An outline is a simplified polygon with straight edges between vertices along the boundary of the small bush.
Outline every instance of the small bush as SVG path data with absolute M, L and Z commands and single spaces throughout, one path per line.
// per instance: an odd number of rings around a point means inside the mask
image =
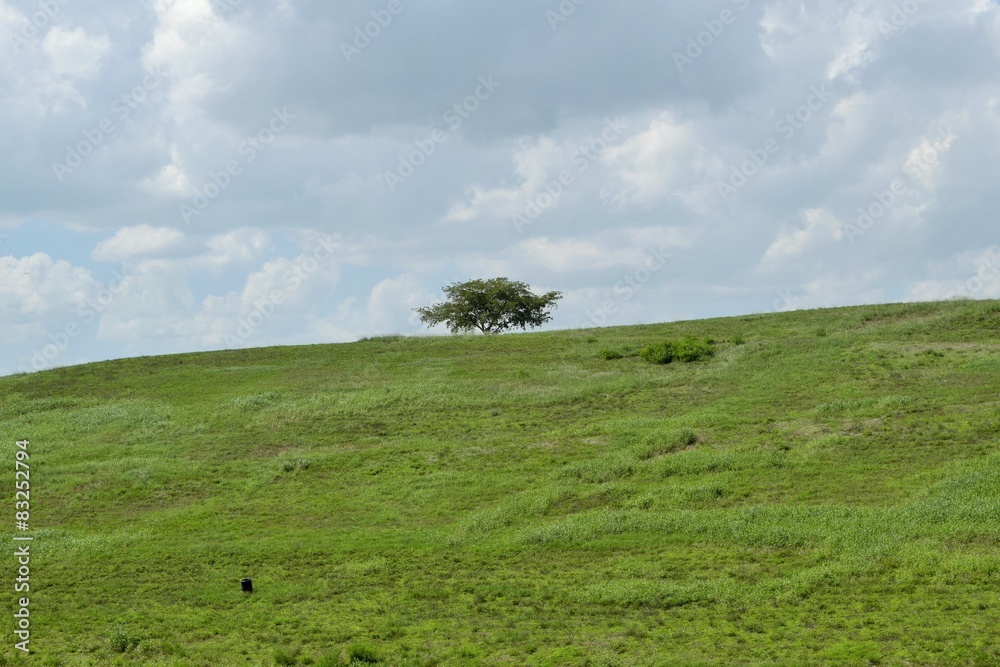
M 109 638 L 112 652 L 117 653 L 124 653 L 136 649 L 141 641 L 141 637 L 133 633 L 123 626 L 115 626 L 111 631 Z
M 715 342 L 711 339 L 700 339 L 689 336 L 674 344 L 674 348 L 675 358 L 681 361 L 688 362 L 692 362 L 707 358 L 713 357 L 716 352 Z
M 273 654 L 273 657 L 276 664 L 282 666 L 294 666 L 297 662 L 297 658 L 295 653 L 284 649 L 276 649 Z
M 735 335 L 731 340 L 732 344 L 736 346 L 740 346 L 745 344 L 746 342 L 745 338 L 741 335 Z
M 601 357 L 606 360 L 616 360 L 624 358 L 624 354 L 620 350 L 606 349 L 602 349 L 600 353 Z
M 647 346 L 640 351 L 640 357 L 644 360 L 650 363 L 665 364 L 671 363 L 675 357 L 674 347 L 672 343 L 661 343 Z
M 716 350 L 714 339 L 700 339 L 689 335 L 679 341 L 650 345 L 642 349 L 640 353 L 641 358 L 650 363 L 667 364 L 675 360 L 686 362 L 692 362 L 715 356 Z

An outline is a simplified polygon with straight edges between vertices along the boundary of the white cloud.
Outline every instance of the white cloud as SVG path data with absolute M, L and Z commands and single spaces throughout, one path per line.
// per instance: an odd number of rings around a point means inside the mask
M 801 217 L 805 225 L 801 227 L 789 228 L 782 230 L 768 249 L 761 261 L 760 268 L 774 268 L 798 256 L 822 243 L 831 243 L 840 239 L 842 223 L 828 211 L 821 209 L 809 209 L 802 212 Z
M 206 246 L 212 250 L 211 257 L 213 262 L 222 265 L 227 265 L 231 263 L 242 263 L 252 261 L 260 256 L 272 247 L 271 235 L 266 230 L 245 228 L 235 230 L 212 237 L 206 242 Z
M 212 0 L 154 0 L 155 22 L 152 37 L 142 49 L 141 65 L 145 70 L 164 74 L 152 131 L 136 148 L 150 153 L 150 159 L 137 183 L 140 193 L 178 200 L 187 200 L 216 173 L 237 157 L 236 148 L 249 134 L 258 132 L 260 127 L 250 131 L 251 123 L 266 123 L 272 109 L 261 104 L 259 118 L 251 122 L 234 114 L 220 113 L 217 106 L 242 86 L 255 91 L 260 90 L 254 81 L 263 66 L 258 60 L 272 41 L 266 30 L 253 31 L 246 23 L 233 19 L 226 7 L 239 7 L 241 3 Z
M 558 272 L 573 270 L 579 270 L 584 267 L 596 269 L 625 265 L 634 260 L 634 253 L 605 247 L 592 240 L 570 238 L 555 240 L 542 237 L 524 241 L 518 245 L 518 253 L 523 255 L 527 261 L 538 266 Z
M 467 253 L 457 261 L 469 274 L 516 276 L 530 274 L 540 275 L 569 274 L 581 275 L 606 270 L 630 270 L 645 264 L 651 253 L 665 256 L 676 250 L 684 250 L 692 247 L 701 234 L 701 230 L 667 226 L 650 226 L 600 232 L 584 236 L 556 238 L 534 237 L 520 242 L 499 253 Z
M 554 325 L 574 324 L 611 294 L 617 280 L 636 271 L 650 247 L 671 249 L 671 262 L 619 309 L 615 322 L 718 315 L 768 309 L 779 286 L 797 307 L 947 293 L 976 274 L 974 251 L 993 244 L 999 206 L 988 166 L 1000 163 L 1000 103 L 995 74 L 1000 64 L 1000 6 L 983 0 L 923 3 L 904 29 L 883 36 L 877 21 L 890 19 L 898 0 L 771 0 L 752 3 L 677 77 L 669 55 L 718 15 L 698 3 L 597 3 L 553 33 L 526 0 L 441 11 L 426 3 L 403 13 L 348 66 L 339 47 L 371 13 L 350 3 L 289 2 L 256 4 L 192 0 L 109 3 L 69 4 L 18 48 L 0 39 L 0 146 L 5 154 L 0 253 L 47 256 L 51 278 L 23 286 L 11 272 L 0 275 L 0 314 L 7 337 L 35 335 L 88 290 L 65 287 L 74 271 L 104 276 L 110 261 L 126 263 L 128 276 L 102 318 L 105 348 L 80 340 L 70 358 L 171 351 L 224 344 L 224 337 L 283 277 L 309 242 L 302 230 L 339 232 L 336 269 L 296 294 L 246 342 L 256 344 L 345 340 L 372 333 L 422 330 L 409 320 L 413 303 L 450 281 L 500 274 L 566 293 Z M 442 122 L 442 113 L 471 94 L 479 77 L 492 73 L 503 84 L 393 193 L 380 177 Z M 235 158 L 243 171 L 191 226 L 181 226 L 177 207 Z M 238 146 L 284 106 L 297 117 L 293 128 L 245 163 Z M 115 127 L 61 184 L 51 167 L 93 133 L 104 117 Z M 781 146 L 725 201 L 717 188 L 772 136 Z M 831 96 L 787 137 L 776 125 L 824 84 Z M 111 108 L 154 67 L 166 76 L 138 105 Z M 23 28 L 30 4 L 0 0 L 0 36 Z M 619 115 L 629 123 L 594 159 L 577 159 Z M 897 179 L 895 199 L 861 236 L 855 230 L 861 209 L 877 208 Z M 519 231 L 510 218 L 546 201 L 539 219 Z M 574 181 L 556 197 L 548 189 L 563 169 Z M 940 127 L 954 129 L 954 138 L 935 147 Z M 606 50 L 607 35 L 630 35 Z M 939 155 L 925 167 L 928 143 Z
M 30 256 L 17 258 L 12 256 L 0 257 L 0 314 L 6 320 L 16 320 L 24 317 L 41 318 L 52 312 L 69 311 L 94 292 L 95 282 L 89 270 L 61 260 L 55 260 L 45 253 L 37 253 Z
M 982 250 L 961 252 L 942 262 L 934 262 L 929 265 L 930 272 L 939 277 L 916 281 L 912 284 L 907 295 L 907 300 L 920 301 L 952 299 L 957 297 L 974 298 L 1000 298 L 1000 246 L 992 246 Z
M 434 299 L 434 295 L 416 278 L 410 275 L 403 275 L 381 281 L 372 288 L 366 308 L 367 321 L 364 329 L 374 334 L 387 334 L 410 330 L 420 321 L 413 309 L 430 305 Z
M 195 192 L 190 176 L 186 172 L 183 165 L 183 158 L 177 144 L 175 143 L 169 146 L 166 151 L 170 156 L 170 163 L 165 165 L 153 176 L 143 179 L 138 186 L 145 192 L 155 196 L 189 197 Z
M 467 222 L 480 219 L 508 221 L 514 215 L 523 214 L 526 206 L 544 190 L 545 185 L 558 177 L 558 172 L 565 168 L 570 159 L 565 154 L 565 147 L 558 147 L 552 137 L 542 137 L 533 144 L 523 142 L 513 151 L 514 171 L 519 185 L 508 187 L 484 188 L 478 185 L 473 186 L 467 190 L 467 201 L 453 205 L 444 218 L 450 222 Z M 557 197 L 548 207 L 559 204 Z
M 39 128 L 45 119 L 53 114 L 60 115 L 76 109 L 87 109 L 89 102 L 80 91 L 79 84 L 97 79 L 107 61 L 112 46 L 108 35 L 90 35 L 82 26 L 70 29 L 58 25 L 46 26 L 51 22 L 44 11 L 30 11 L 23 13 L 0 2 L 0 48 L 4 53 L 0 74 L 0 120 L 6 127 L 17 127 L 23 130 Z M 46 22 L 40 22 L 39 16 L 46 17 Z
M 680 121 L 669 112 L 663 112 L 649 122 L 647 128 L 629 137 L 620 144 L 609 147 L 601 158 L 602 163 L 615 175 L 614 186 L 606 187 L 602 199 L 618 203 L 623 198 L 630 204 L 649 207 L 667 198 L 676 198 L 698 212 L 706 211 L 706 194 L 715 195 L 715 187 L 710 188 L 703 182 L 706 174 L 720 171 L 723 163 L 703 148 L 698 141 L 696 128 L 691 124 Z
M 295 327 L 333 294 L 340 280 L 342 249 L 336 239 L 327 239 L 324 244 L 307 243 L 300 254 L 294 257 L 277 256 L 266 260 L 247 274 L 240 289 L 207 295 L 196 303 L 189 285 L 201 274 L 256 263 L 272 245 L 269 235 L 258 230 L 243 229 L 207 240 L 208 253 L 189 258 L 143 261 L 125 280 L 120 294 L 101 319 L 98 335 L 101 340 L 122 342 L 157 339 L 171 339 L 182 349 L 259 344 L 267 337 L 277 340 L 291 340 L 303 333 Z
M 111 47 L 109 38 L 105 35 L 90 37 L 82 27 L 69 30 L 56 26 L 47 32 L 42 42 L 42 49 L 49 60 L 51 71 L 57 76 L 77 80 L 93 79 L 100 71 L 102 63 Z
M 180 231 L 172 228 L 158 227 L 143 224 L 133 227 L 122 228 L 113 236 L 98 244 L 92 254 L 92 258 L 98 261 L 118 262 L 139 257 L 147 257 L 165 254 L 177 249 L 185 242 L 184 234 Z

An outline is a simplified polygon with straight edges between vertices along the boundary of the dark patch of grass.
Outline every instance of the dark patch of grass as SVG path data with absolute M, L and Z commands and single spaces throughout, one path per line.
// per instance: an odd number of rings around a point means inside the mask
M 382 654 L 377 648 L 369 644 L 363 643 L 354 643 L 348 650 L 348 656 L 352 663 L 363 664 L 376 664 L 382 661 Z

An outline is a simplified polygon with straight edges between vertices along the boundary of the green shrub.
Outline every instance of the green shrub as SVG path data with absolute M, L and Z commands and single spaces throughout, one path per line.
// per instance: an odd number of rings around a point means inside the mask
M 640 354 L 641 358 L 650 363 L 667 364 L 675 360 L 686 362 L 692 362 L 711 357 L 715 355 L 716 351 L 715 341 L 711 339 L 702 339 L 691 336 L 687 336 L 678 341 L 649 345 L 641 350 Z
M 667 364 L 672 362 L 675 357 L 674 347 L 672 343 L 661 343 L 647 346 L 640 351 L 640 357 L 647 362 L 661 364 Z
M 112 628 L 109 638 L 112 652 L 117 653 L 124 653 L 137 648 L 142 638 L 133 633 L 125 627 L 119 625 Z
M 674 344 L 674 350 L 675 358 L 681 361 L 688 362 L 692 362 L 711 357 L 715 355 L 716 349 L 714 340 L 710 339 L 699 339 L 691 336 L 687 336 L 680 341 Z
M 297 660 L 295 653 L 284 649 L 276 649 L 273 654 L 273 657 L 276 664 L 282 666 L 296 666 Z
M 615 360 L 624 358 L 624 354 L 620 350 L 608 349 L 601 349 L 600 353 L 601 357 L 606 360 Z

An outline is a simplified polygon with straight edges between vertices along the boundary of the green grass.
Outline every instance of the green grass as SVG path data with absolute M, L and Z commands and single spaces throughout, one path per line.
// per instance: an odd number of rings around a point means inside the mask
M 822 310 L 643 326 L 485 337 L 381 337 L 352 344 L 258 349 L 122 360 L 0 379 L 0 454 L 10 463 L 3 482 L 12 524 L 14 441 L 28 437 L 32 478 L 31 663 L 59 666 L 411 665 L 674 666 L 785 665 L 1000 665 L 1000 302 L 962 301 Z M 688 336 L 717 340 L 715 356 L 691 363 L 648 364 L 636 354 L 645 346 Z M 19 664 L 8 613 L 0 664 Z M 14 557 L 0 558 L 12 614 Z M 242 577 L 254 578 L 254 594 L 239 591 Z

